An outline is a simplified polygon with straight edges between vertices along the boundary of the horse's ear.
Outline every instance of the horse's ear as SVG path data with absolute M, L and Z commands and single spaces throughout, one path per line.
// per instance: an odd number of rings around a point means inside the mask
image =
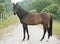
M 17 6 L 19 6 L 17 2 L 16 5 Z
M 15 3 L 13 3 L 13 6 L 15 6 Z
M 17 9 L 19 6 L 17 2 L 16 5 Z

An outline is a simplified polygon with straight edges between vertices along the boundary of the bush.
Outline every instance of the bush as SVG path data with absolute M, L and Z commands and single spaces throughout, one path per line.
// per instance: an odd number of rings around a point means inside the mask
M 52 4 L 49 6 L 44 8 L 41 12 L 48 12 L 52 14 L 53 18 L 57 20 L 57 19 L 60 20 L 59 17 L 60 19 L 60 6 L 57 4 Z
M 35 0 L 37 1 L 33 1 L 30 5 L 30 9 L 32 9 L 30 10 L 35 9 L 39 12 L 41 12 L 41 10 L 50 5 L 51 3 L 52 5 L 52 1 L 50 0 Z
M 4 4 L 2 3 L 0 3 L 0 12 L 1 14 L 4 10 Z
M 38 10 L 34 9 L 29 12 L 33 13 L 37 13 L 37 11 Z

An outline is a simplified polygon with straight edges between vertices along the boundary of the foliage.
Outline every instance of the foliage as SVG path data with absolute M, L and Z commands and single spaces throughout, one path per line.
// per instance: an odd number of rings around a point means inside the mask
M 60 20 L 59 18 L 60 16 L 60 6 L 57 4 L 51 4 L 51 5 L 43 9 L 42 12 L 47 12 L 51 13 L 54 19 Z
M 4 10 L 4 4 L 2 3 L 0 3 L 0 12 L 1 14 Z
M 37 11 L 38 12 L 49 12 L 53 17 L 53 19 L 60 21 L 60 0 L 34 0 L 29 4 L 28 8 L 29 6 L 29 10 L 32 14 L 33 12 L 35 13 Z M 36 11 L 34 12 L 34 10 L 36 10 Z
M 60 0 L 52 0 L 53 2 L 60 5 Z
M 4 4 L 2 3 L 0 3 L 0 19 L 4 11 Z
M 11 2 L 11 0 L 3 0 L 6 2 Z
M 46 0 L 35 0 L 37 1 L 33 1 L 30 5 L 31 5 L 30 8 L 33 9 L 37 9 L 38 12 L 41 12 L 41 10 L 48 6 L 52 3 L 52 1 Z
M 3 13 L 3 20 L 6 20 L 10 18 L 11 17 L 13 17 L 13 12 L 11 11 L 7 13 L 5 10 Z
M 29 12 L 33 13 L 37 13 L 37 11 L 38 10 L 34 9 Z
M 15 18 L 10 18 L 7 20 L 0 21 L 0 29 L 7 27 L 9 25 L 17 23 L 19 21 L 17 17 L 13 17 Z
M 13 4 L 10 2 L 3 2 L 5 3 L 0 3 L 0 16 L 2 20 L 6 20 L 12 16 L 13 16 L 12 9 L 13 11 Z M 1 16 L 2 13 L 2 18 Z
M 13 10 L 13 4 L 10 2 L 6 2 L 3 4 L 5 4 L 4 8 L 6 9 L 4 9 L 7 13 Z M 9 3 L 9 4 L 8 5 L 8 3 Z
M 53 34 L 60 35 L 60 22 L 56 21 L 54 21 L 53 24 Z
M 4 1 L 5 0 L 0 0 L 0 3 L 3 3 Z
M 18 2 L 18 5 L 22 7 L 24 10 L 29 11 L 29 4 L 33 1 L 31 0 L 25 0 L 21 2 Z

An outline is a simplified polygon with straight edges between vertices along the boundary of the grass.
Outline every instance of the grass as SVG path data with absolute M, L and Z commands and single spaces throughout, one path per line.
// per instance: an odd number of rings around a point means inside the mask
M 11 32 L 12 33 L 13 32 L 13 28 L 8 27 L 8 28 L 1 29 L 0 32 L 0 40 L 4 38 L 6 36 L 12 36 Z
M 8 26 L 12 24 L 14 24 L 18 22 L 18 18 L 16 17 L 12 18 L 11 18 L 7 20 L 1 21 L 0 22 L 0 29 L 1 29 Z
M 58 35 L 60 35 L 60 22 L 58 21 L 53 21 L 53 34 Z

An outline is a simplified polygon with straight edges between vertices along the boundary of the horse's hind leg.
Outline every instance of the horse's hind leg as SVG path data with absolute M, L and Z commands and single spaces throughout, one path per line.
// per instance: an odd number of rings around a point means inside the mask
M 40 41 L 42 41 L 44 39 L 46 32 L 45 28 L 44 30 L 44 32 L 43 36 Z
M 43 36 L 40 41 L 42 41 L 44 39 L 46 32 L 46 28 L 47 27 L 43 26 L 44 30 L 44 32 Z
M 48 38 L 47 43 L 49 41 L 50 35 L 50 31 L 48 27 Z

